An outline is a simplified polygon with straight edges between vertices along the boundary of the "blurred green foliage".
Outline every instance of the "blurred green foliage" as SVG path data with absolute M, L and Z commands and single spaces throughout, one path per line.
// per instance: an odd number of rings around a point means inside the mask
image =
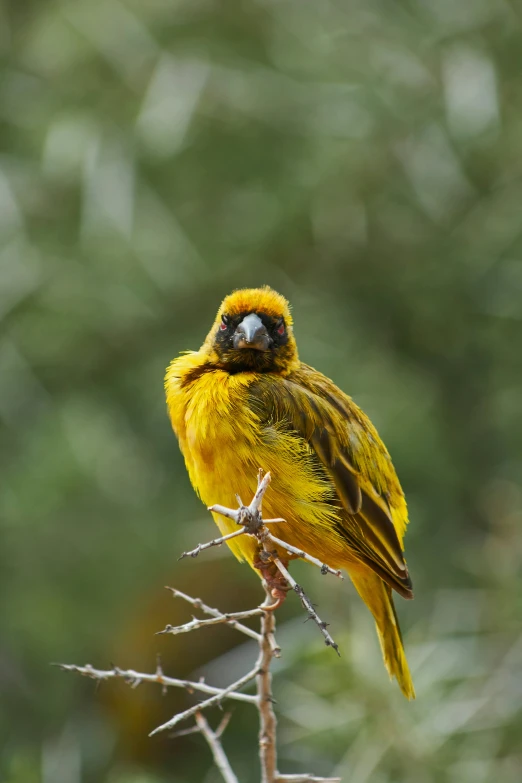
M 164 411 L 163 368 L 181 350 L 199 347 L 222 297 L 235 287 L 269 283 L 292 301 L 301 357 L 330 376 L 370 414 L 389 447 L 408 496 L 412 524 L 405 542 L 417 595 L 413 603 L 398 602 L 419 699 L 410 705 L 386 679 L 370 617 L 349 586 L 322 578 L 305 565 L 296 568 L 342 643 L 343 658 L 338 662 L 290 600 L 279 622 L 284 654 L 276 680 L 282 770 L 342 774 L 346 783 L 519 783 L 522 769 L 521 503 L 522 131 L 522 12 L 510 0 L 335 0 L 89 0 L 5 0 L 0 9 L 0 779 L 9 783 L 214 783 L 218 778 L 201 738 L 147 740 L 147 732 L 186 701 L 184 695 L 87 682 L 49 667 L 51 660 L 152 669 L 158 651 L 173 676 L 206 670 L 209 681 L 228 682 L 231 670 L 245 671 L 254 652 L 226 628 L 167 640 L 153 632 L 189 615 L 162 591 L 167 582 L 227 609 L 250 607 L 259 597 L 258 582 L 226 552 L 178 564 L 178 552 L 212 536 L 215 529 L 190 486 Z M 257 781 L 255 714 L 239 704 L 224 741 L 242 783 Z

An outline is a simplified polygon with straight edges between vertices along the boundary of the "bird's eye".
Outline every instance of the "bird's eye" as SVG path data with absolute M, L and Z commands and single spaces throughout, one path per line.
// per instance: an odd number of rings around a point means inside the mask
M 228 321 L 227 317 L 223 315 L 222 318 L 220 325 L 220 329 L 221 331 L 225 331 L 226 330 L 228 325 Z
M 283 335 L 285 331 L 285 324 L 283 319 L 282 319 L 277 329 L 277 333 L 280 335 Z

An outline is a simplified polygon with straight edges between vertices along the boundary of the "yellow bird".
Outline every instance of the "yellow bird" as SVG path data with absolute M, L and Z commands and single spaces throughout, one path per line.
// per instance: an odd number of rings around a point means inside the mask
M 255 491 L 258 467 L 272 474 L 271 486 L 263 501 L 264 517 L 285 519 L 271 528 L 275 535 L 333 567 L 346 569 L 356 589 L 374 617 L 389 676 L 395 676 L 406 698 L 415 696 L 392 597 L 392 588 L 405 598 L 413 598 L 412 586 L 403 553 L 403 537 L 408 519 L 405 498 L 387 450 L 366 414 L 328 378 L 299 360 L 288 301 L 269 287 L 237 290 L 224 299 L 210 331 L 199 351 L 182 354 L 169 365 L 165 381 L 168 410 L 193 486 L 205 505 L 236 506 L 236 494 L 249 499 Z M 235 556 L 253 566 L 259 563 L 256 539 L 242 535 L 228 543 Z M 237 529 L 234 522 L 214 513 L 214 520 L 224 535 Z

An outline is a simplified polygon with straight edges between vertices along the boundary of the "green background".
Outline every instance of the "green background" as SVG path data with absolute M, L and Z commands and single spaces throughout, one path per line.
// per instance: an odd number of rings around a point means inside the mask
M 162 386 L 165 365 L 180 351 L 200 346 L 222 297 L 236 287 L 268 283 L 291 299 L 301 357 L 340 384 L 371 417 L 388 446 L 408 497 L 411 523 L 405 543 L 417 599 L 397 602 L 419 699 L 410 705 L 387 679 L 370 616 L 350 587 L 300 564 L 294 571 L 318 604 L 343 652 L 339 661 L 302 615 L 295 595 L 279 615 L 279 640 L 285 650 L 275 678 L 281 771 L 341 774 L 347 783 L 519 783 L 522 766 L 521 502 L 522 134 L 522 13 L 519 3 L 499 0 L 336 0 L 146 0 L 10 1 L 0 9 L 0 780 L 10 783 L 215 783 L 220 780 L 201 737 L 147 739 L 149 730 L 191 701 L 181 692 L 162 697 L 158 687 L 93 683 L 49 666 L 56 661 L 153 669 L 157 652 L 172 676 L 206 673 L 210 682 L 225 683 L 248 669 L 256 651 L 229 629 L 219 628 L 180 637 L 155 637 L 155 631 L 191 617 L 162 587 L 171 583 L 227 610 L 248 608 L 261 598 L 255 575 L 223 549 L 178 564 L 179 552 L 215 535 L 215 526 L 191 489 L 166 413 Z M 258 779 L 255 713 L 238 703 L 223 742 L 242 783 Z

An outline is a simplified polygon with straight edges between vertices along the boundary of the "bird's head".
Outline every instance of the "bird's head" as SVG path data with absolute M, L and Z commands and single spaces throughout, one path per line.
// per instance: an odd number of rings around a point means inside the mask
M 279 372 L 286 374 L 296 368 L 298 361 L 297 349 L 292 330 L 292 321 L 289 305 L 285 298 L 267 286 L 256 289 L 242 289 L 235 291 L 224 299 L 219 309 L 213 326 L 206 339 L 202 349 L 208 356 L 210 362 L 232 373 L 245 371 L 262 372 Z

